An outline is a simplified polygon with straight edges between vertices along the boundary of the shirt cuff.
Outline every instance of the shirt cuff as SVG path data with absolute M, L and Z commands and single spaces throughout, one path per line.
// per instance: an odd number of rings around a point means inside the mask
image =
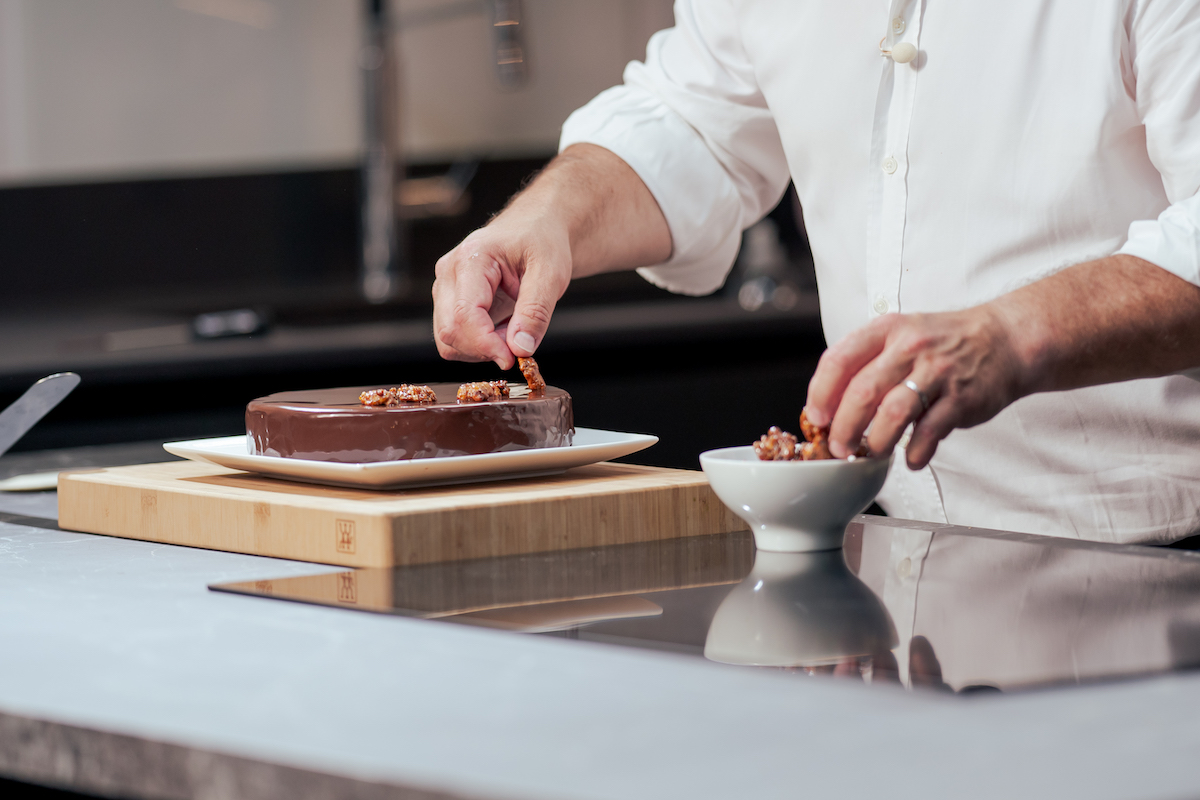
M 1130 225 L 1128 241 L 1117 253 L 1134 256 L 1152 263 L 1195 285 L 1200 285 L 1200 193 L 1172 204 L 1154 221 L 1136 221 Z
M 673 244 L 672 258 L 662 264 L 638 269 L 638 273 L 653 284 L 676 293 L 701 295 L 713 292 L 724 283 L 740 247 L 742 226 L 741 200 L 731 180 L 699 134 L 652 93 L 639 87 L 626 85 L 608 89 L 569 117 L 562 128 L 560 151 L 575 143 L 588 143 L 604 147 L 625 161 L 639 176 L 655 198 L 669 226 Z M 634 63 L 629 71 L 642 66 Z

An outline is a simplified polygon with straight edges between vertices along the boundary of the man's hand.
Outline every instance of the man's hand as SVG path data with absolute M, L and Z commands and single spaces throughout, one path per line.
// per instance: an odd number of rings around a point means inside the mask
M 571 280 L 572 260 L 567 233 L 547 221 L 540 225 L 514 216 L 471 233 L 462 243 L 438 261 L 433 291 L 435 340 L 442 358 L 467 361 L 492 360 L 504 371 L 512 368 L 516 357 L 532 356 L 542 340 L 557 302 Z
M 489 225 L 473 233 L 438 262 L 434 287 L 434 335 L 440 354 L 447 359 L 470 361 L 494 360 L 503 370 L 511 368 L 517 356 L 532 356 L 546 332 L 553 311 L 572 278 L 662 263 L 670 257 L 672 245 L 668 225 L 652 194 L 631 167 L 613 153 L 599 146 L 582 144 L 569 147 Z
M 1002 318 L 986 305 L 964 311 L 938 314 L 887 315 L 852 333 L 823 354 L 809 389 L 807 416 L 817 426 L 831 425 L 830 450 L 839 459 L 855 451 L 869 423 L 868 443 L 872 454 L 891 453 L 910 423 L 918 422 L 907 448 L 908 465 L 916 470 L 925 466 L 936 451 L 938 442 L 956 427 L 968 427 L 988 420 L 1019 395 L 1020 364 Z M 927 413 L 918 394 L 903 384 L 909 379 L 924 392 L 931 403 Z
M 1151 263 L 1120 254 L 1070 268 L 983 305 L 957 312 L 885 316 L 854 332 L 825 352 L 810 384 L 806 410 L 809 421 L 819 426 L 831 425 L 830 449 L 839 458 L 854 450 L 869 425 L 868 443 L 873 454 L 890 453 L 910 423 L 917 423 L 907 447 L 907 464 L 916 470 L 928 464 L 941 440 L 955 428 L 981 424 L 1024 395 L 1169 374 L 1200 366 L 1200 288 Z M 926 396 L 930 404 L 927 412 L 919 395 L 904 384 L 911 380 Z

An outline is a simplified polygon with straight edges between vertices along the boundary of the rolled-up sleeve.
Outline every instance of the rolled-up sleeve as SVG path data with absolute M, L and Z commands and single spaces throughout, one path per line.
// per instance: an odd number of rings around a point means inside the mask
M 656 34 L 648 45 L 646 63 L 633 62 L 625 69 L 623 85 L 607 90 L 570 116 L 563 127 L 560 150 L 577 143 L 592 143 L 612 151 L 632 167 L 653 194 L 669 225 L 673 243 L 672 257 L 665 263 L 640 269 L 639 274 L 658 286 L 684 294 L 707 294 L 722 286 L 737 254 L 742 230 L 757 221 L 779 201 L 789 181 L 788 169 L 778 130 L 754 79 L 752 67 L 742 47 L 736 14 L 728 0 L 678 0 L 675 7 L 676 27 Z
M 1200 61 L 1196 45 L 1200 40 L 1200 2 L 1173 0 L 1142 0 L 1136 4 L 1130 34 L 1136 100 L 1145 128 L 1149 156 L 1161 175 L 1170 205 L 1156 220 L 1133 221 L 1126 244 L 1118 251 L 1149 261 L 1194 284 L 1200 285 Z

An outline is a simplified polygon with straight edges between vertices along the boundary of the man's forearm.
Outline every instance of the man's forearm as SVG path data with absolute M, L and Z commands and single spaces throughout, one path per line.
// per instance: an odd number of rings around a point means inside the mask
M 1017 354 L 1026 367 L 1018 394 L 1060 390 L 1167 374 L 1200 366 L 1200 288 L 1157 266 L 1132 256 L 1117 255 L 1070 268 L 997 299 L 991 305 L 1007 323 Z
M 570 147 L 557 157 L 500 215 L 505 222 L 524 221 L 539 225 L 551 220 L 565 224 L 569 236 L 572 259 L 572 278 L 657 264 L 669 259 L 672 248 L 671 235 L 664 216 L 652 194 L 633 169 L 611 151 L 595 145 L 579 144 Z

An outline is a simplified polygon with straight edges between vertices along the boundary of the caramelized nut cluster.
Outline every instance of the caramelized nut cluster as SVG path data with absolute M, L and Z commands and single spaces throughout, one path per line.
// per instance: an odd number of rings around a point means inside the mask
M 806 412 L 802 410 L 799 418 L 801 432 L 807 442 L 812 442 L 818 439 L 826 439 L 828 435 L 828 429 L 821 429 L 811 423 L 806 416 Z
M 397 387 L 372 390 L 361 393 L 359 398 L 361 404 L 368 406 L 394 406 L 410 404 L 432 403 L 437 401 L 436 393 L 428 386 L 403 384 Z
M 546 388 L 546 383 L 541 374 L 537 362 L 531 357 L 519 357 L 517 360 L 519 368 L 526 380 L 530 390 L 530 396 L 539 396 L 543 395 Z
M 769 461 L 781 460 L 786 461 L 799 459 L 797 437 L 790 433 L 783 431 L 775 425 L 753 445 L 756 454 L 760 460 Z
M 828 440 L 829 429 L 817 427 L 810 422 L 802 410 L 800 418 L 801 431 L 806 441 L 801 444 L 795 436 L 774 426 L 753 445 L 756 454 L 760 460 L 826 460 L 834 458 L 829 449 Z M 869 454 L 869 450 L 864 440 L 854 456 L 863 457 Z
M 475 382 L 462 384 L 457 391 L 457 399 L 459 403 L 476 403 L 493 401 L 509 397 L 509 387 L 507 381 L 502 380 L 487 382 Z
M 800 417 L 801 432 L 807 442 L 800 449 L 800 457 L 804 460 L 826 460 L 834 458 L 829 449 L 828 442 L 829 428 L 819 428 L 811 423 L 806 417 L 806 413 L 802 411 Z

